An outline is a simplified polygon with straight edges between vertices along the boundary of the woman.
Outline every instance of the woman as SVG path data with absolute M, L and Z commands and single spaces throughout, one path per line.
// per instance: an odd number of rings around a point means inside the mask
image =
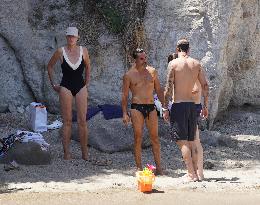
M 62 141 L 64 150 L 64 159 L 68 160 L 72 158 L 69 148 L 70 143 L 72 120 L 72 107 L 74 96 L 76 101 L 77 117 L 78 126 L 82 155 L 82 159 L 86 160 L 88 159 L 87 138 L 86 114 L 87 112 L 87 99 L 88 95 L 87 88 L 89 84 L 90 78 L 90 61 L 87 49 L 81 46 L 76 45 L 79 38 L 78 31 L 77 27 L 68 27 L 66 31 L 66 35 L 67 43 L 64 47 L 58 48 L 53 55 L 50 60 L 47 67 L 50 81 L 53 88 L 59 95 L 60 104 L 61 108 L 61 112 L 63 120 L 63 127 L 62 131 L 63 137 Z M 54 67 L 58 60 L 60 59 L 63 76 L 60 85 L 54 84 L 52 76 Z M 85 70 L 85 79 L 82 77 Z
M 199 134 L 199 130 L 197 125 L 197 127 L 195 141 L 196 146 L 197 150 L 198 157 L 197 166 L 195 167 L 199 168 L 197 170 L 197 175 L 199 180 L 203 180 L 204 179 L 203 168 L 203 148 L 200 141 Z M 201 91 L 202 91 L 200 83 L 197 81 L 194 86 L 193 89 L 192 93 L 193 95 L 193 99 L 196 105 L 197 117 L 199 119 L 202 110 L 201 99 Z M 173 60 L 177 58 L 178 58 L 178 54 L 174 53 L 168 56 L 168 63 Z

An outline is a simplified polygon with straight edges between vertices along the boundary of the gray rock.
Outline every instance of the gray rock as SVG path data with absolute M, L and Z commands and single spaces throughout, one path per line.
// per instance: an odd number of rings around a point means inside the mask
M 0 163 L 8 163 L 14 160 L 19 164 L 30 165 L 43 165 L 50 164 L 51 162 L 51 155 L 49 151 L 43 151 L 40 146 L 40 145 L 34 142 L 30 142 L 26 143 L 15 142 L 15 144 L 8 151 L 4 157 L 0 159 Z
M 95 116 L 88 121 L 89 132 L 89 136 L 88 141 L 89 145 L 101 151 L 109 153 L 124 151 L 129 151 L 133 150 L 134 139 L 133 130 L 131 126 L 125 127 L 121 119 L 117 119 L 105 120 L 101 112 Z M 142 143 L 143 148 L 150 146 L 150 141 L 148 135 L 147 129 L 144 129 L 143 140 L 143 145 Z M 72 130 L 72 139 L 79 141 L 77 123 L 73 123 Z
M 202 144 L 206 144 L 210 146 L 216 147 L 218 146 L 233 147 L 237 146 L 238 142 L 238 141 L 234 139 L 227 135 L 224 135 L 216 131 L 201 131 L 200 134 L 200 139 Z
M 16 57 L 14 51 L 5 39 L 0 36 L 0 59 L 1 63 L 0 67 L 1 69 L 0 82 L 2 82 L 0 89 L 0 112 L 4 112 L 8 109 L 11 112 L 17 112 L 17 106 L 29 104 L 33 99 L 30 90 L 24 81 L 24 78 L 19 61 Z
M 245 103 L 259 105 L 260 101 L 260 91 L 258 87 L 260 83 L 259 54 L 260 35 L 259 30 L 260 17 L 258 13 L 259 7 L 259 1 L 256 0 L 252 1 L 235 0 L 230 1 L 220 0 L 216 5 L 213 0 L 207 1 L 192 0 L 184 1 L 153 0 L 155 1 L 148 1 L 147 6 L 144 24 L 149 48 L 148 52 L 150 63 L 158 69 L 161 82 L 165 82 L 167 63 L 167 56 L 175 50 L 177 40 L 181 37 L 186 37 L 190 40 L 191 48 L 190 55 L 201 61 L 210 82 L 209 117 L 211 126 L 217 114 L 225 110 L 229 104 L 236 105 L 242 105 Z
M 203 165 L 204 169 L 213 169 L 215 166 L 213 162 L 209 161 L 205 161 Z
M 93 4 L 87 4 L 83 1 L 52 0 L 48 1 L 34 0 L 2 0 L 0 6 L 0 43 L 1 63 L 0 67 L 3 72 L 0 78 L 1 82 L 9 81 L 0 87 L 0 112 L 6 112 L 10 103 L 16 106 L 25 105 L 34 100 L 43 102 L 48 106 L 48 110 L 52 112 L 58 112 L 58 96 L 50 86 L 46 70 L 46 66 L 51 56 L 57 48 L 65 44 L 64 31 L 71 22 L 79 26 L 81 36 L 80 43 L 89 49 L 92 66 L 92 78 L 89 89 L 89 102 L 94 105 L 102 103 L 120 103 L 122 76 L 127 70 L 127 65 L 131 51 L 127 51 L 126 46 L 121 34 L 112 33 L 107 27 L 103 17 L 92 8 Z M 246 103 L 254 105 L 260 105 L 260 90 L 259 47 L 260 39 L 259 25 L 260 19 L 259 12 L 259 1 L 233 0 L 229 1 L 221 0 L 217 3 L 213 0 L 189 0 L 185 1 L 150 0 L 137 2 L 147 5 L 137 7 L 146 11 L 138 11 L 145 14 L 144 20 L 140 24 L 141 29 L 134 36 L 134 44 L 127 47 L 131 48 L 141 45 L 147 45 L 147 51 L 149 59 L 149 63 L 157 69 L 161 83 L 165 84 L 167 63 L 166 58 L 168 54 L 175 51 L 176 42 L 180 37 L 185 36 L 189 38 L 191 43 L 191 50 L 190 55 L 200 60 L 205 70 L 210 83 L 209 124 L 211 126 L 217 114 L 225 110 L 230 105 L 240 106 Z M 125 16 L 127 20 L 133 12 L 133 1 L 120 1 L 110 0 L 110 5 L 116 5 L 120 8 L 126 8 Z M 55 69 L 54 82 L 59 84 L 61 75 L 60 67 L 58 64 Z M 121 6 L 119 2 L 125 2 L 132 6 L 127 7 Z M 133 32 L 127 28 L 125 32 Z

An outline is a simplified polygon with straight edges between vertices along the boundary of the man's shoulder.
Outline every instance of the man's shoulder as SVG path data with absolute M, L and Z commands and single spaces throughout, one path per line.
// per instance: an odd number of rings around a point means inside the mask
M 129 69 L 124 75 L 125 78 L 131 78 L 132 74 L 133 76 L 134 70 L 133 68 L 129 68 Z
M 154 67 L 148 65 L 146 68 L 149 72 L 153 74 L 158 72 L 157 71 Z
M 200 61 L 194 58 L 189 57 L 189 59 L 195 66 L 199 66 L 200 65 Z

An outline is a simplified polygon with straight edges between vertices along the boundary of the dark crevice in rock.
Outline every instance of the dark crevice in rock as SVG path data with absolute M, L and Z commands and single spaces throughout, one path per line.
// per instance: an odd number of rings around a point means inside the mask
M 30 93 L 31 96 L 35 101 L 36 97 L 32 89 L 26 79 L 23 67 L 20 59 L 17 55 L 16 50 L 14 48 L 5 36 L 3 36 L 0 32 L 0 39 L 1 37 L 10 48 L 13 52 L 16 58 L 16 60 L 19 64 L 21 69 L 24 84 L 26 85 Z

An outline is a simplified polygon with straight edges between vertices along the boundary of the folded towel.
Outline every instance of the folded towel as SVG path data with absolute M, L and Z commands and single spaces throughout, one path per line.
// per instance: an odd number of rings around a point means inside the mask
M 87 110 L 86 120 L 88 121 L 90 119 L 94 116 L 99 112 L 101 111 L 101 108 L 97 107 L 89 107 Z M 77 121 L 77 112 L 74 111 L 73 114 L 72 121 L 75 122 Z
M 104 117 L 106 120 L 118 118 L 122 118 L 123 116 L 123 114 L 121 106 L 117 105 L 113 105 L 105 104 L 103 105 L 99 105 L 98 107 L 102 110 Z

